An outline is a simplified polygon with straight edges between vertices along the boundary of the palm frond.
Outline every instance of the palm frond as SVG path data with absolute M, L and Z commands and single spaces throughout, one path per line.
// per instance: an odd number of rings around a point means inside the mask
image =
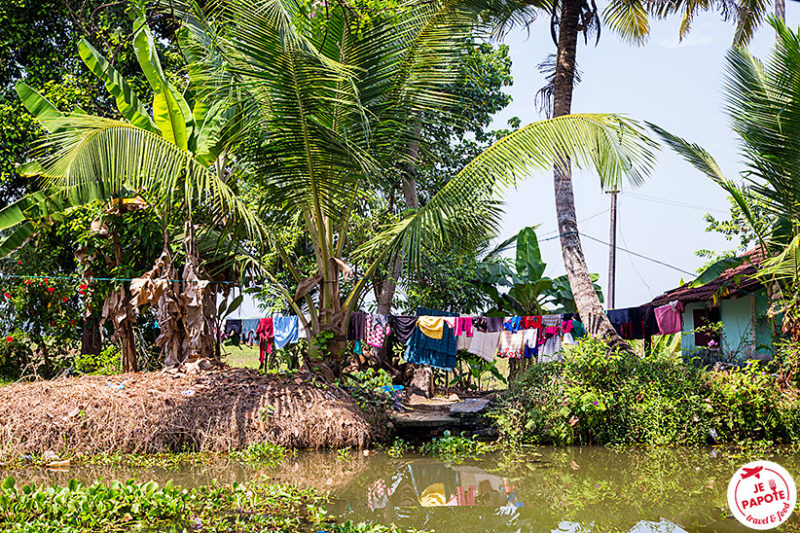
M 401 253 L 412 269 L 420 264 L 423 252 L 444 247 L 464 246 L 469 249 L 484 240 L 487 234 L 498 230 L 502 210 L 496 196 L 536 171 L 547 171 L 569 160 L 579 168 L 593 168 L 603 179 L 620 181 L 624 178 L 639 184 L 652 169 L 656 144 L 646 136 L 637 122 L 615 115 L 587 114 L 560 117 L 531 124 L 501 139 L 475 159 L 453 178 L 423 207 L 377 236 L 359 251 L 367 257 L 385 251 L 391 255 Z
M 104 118 L 85 115 L 72 115 L 62 119 L 60 126 L 63 131 L 46 137 L 39 146 L 43 180 L 46 187 L 56 191 L 69 191 L 76 197 L 95 196 L 100 185 L 106 198 L 110 198 L 127 191 L 133 191 L 145 195 L 150 204 L 156 206 L 172 205 L 177 202 L 184 202 L 191 208 L 200 208 L 222 224 L 233 218 L 243 224 L 254 234 L 260 232 L 260 223 L 252 212 L 236 194 L 214 173 L 194 158 L 193 154 L 178 147 L 160 136 L 127 123 Z
M 647 39 L 650 29 L 646 6 L 641 0 L 617 0 L 608 4 L 603 11 L 603 16 L 605 25 L 612 29 L 625 41 L 632 44 L 643 44 Z

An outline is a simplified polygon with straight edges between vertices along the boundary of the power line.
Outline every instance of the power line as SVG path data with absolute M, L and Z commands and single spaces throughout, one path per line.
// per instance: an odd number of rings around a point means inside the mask
M 626 192 L 624 195 L 632 198 L 676 207 L 680 207 L 705 211 L 712 211 L 725 214 L 729 214 L 727 211 L 716 208 L 675 200 L 640 194 L 638 193 Z
M 667 263 L 627 249 L 619 247 L 617 249 L 640 258 L 650 261 L 683 273 L 693 276 L 697 274 L 681 268 Z M 609 246 L 609 243 L 597 238 L 584 233 L 582 236 L 602 244 Z

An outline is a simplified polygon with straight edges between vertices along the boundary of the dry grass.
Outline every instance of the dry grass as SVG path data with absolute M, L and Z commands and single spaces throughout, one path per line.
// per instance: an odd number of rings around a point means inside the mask
M 49 450 L 62 454 L 114 452 L 125 453 L 144 453 L 195 450 L 221 452 L 245 448 L 253 442 L 265 441 L 291 448 L 318 448 L 365 447 L 376 435 L 361 410 L 347 394 L 335 386 L 318 387 L 296 378 L 261 374 L 249 369 L 228 369 L 178 377 L 160 372 L 72 378 L 9 385 L 0 389 L 0 455 L 7 457 L 22 453 L 39 454 Z M 193 396 L 184 396 L 183 391 L 193 391 Z M 112 387 L 124 382 L 124 389 Z

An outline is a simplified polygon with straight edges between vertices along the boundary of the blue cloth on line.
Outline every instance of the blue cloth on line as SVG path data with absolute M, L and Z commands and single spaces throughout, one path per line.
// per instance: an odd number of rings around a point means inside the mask
M 457 340 L 452 329 L 449 325 L 443 324 L 443 334 L 441 339 L 434 339 L 427 336 L 416 326 L 409 339 L 404 359 L 410 363 L 448 370 L 455 368 L 457 359 Z M 457 314 L 422 308 L 418 308 L 416 316 L 458 316 Z
M 521 318 L 520 316 L 516 316 L 512 317 L 507 317 L 503 324 L 503 328 L 511 332 L 511 333 L 515 333 L 520 330 Z
M 256 318 L 257 319 L 242 319 L 242 338 L 245 342 L 252 343 L 256 342 L 258 339 L 256 332 L 257 327 L 260 319 Z
M 276 349 L 281 349 L 290 343 L 296 343 L 299 338 L 299 321 L 297 316 L 290 316 L 286 317 L 276 317 L 273 319 L 274 331 L 274 344 Z

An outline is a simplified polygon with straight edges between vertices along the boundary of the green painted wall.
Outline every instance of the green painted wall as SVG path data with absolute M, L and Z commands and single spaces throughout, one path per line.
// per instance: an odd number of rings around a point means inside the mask
M 771 353 L 762 346 L 771 346 L 772 331 L 766 317 L 768 302 L 764 290 L 744 297 L 721 300 L 720 306 L 720 319 L 723 324 L 723 351 L 714 359 L 741 363 L 757 354 Z M 695 328 L 693 321 L 693 310 L 706 307 L 704 303 L 688 303 L 683 314 L 683 332 L 681 340 L 681 347 L 685 356 L 690 356 L 699 352 L 695 342 L 694 334 L 689 333 Z

